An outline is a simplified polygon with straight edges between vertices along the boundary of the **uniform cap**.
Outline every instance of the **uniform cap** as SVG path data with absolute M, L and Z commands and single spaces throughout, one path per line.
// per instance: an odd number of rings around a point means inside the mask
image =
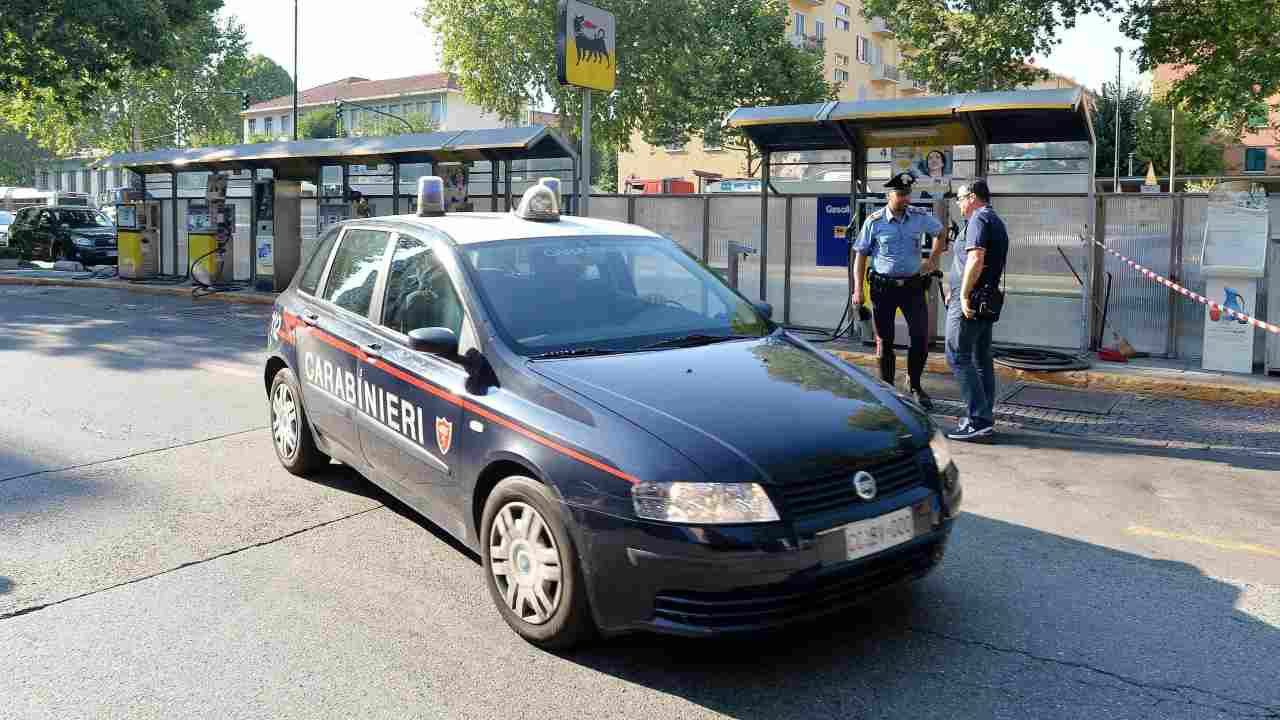
M 897 174 L 893 177 L 885 184 L 885 188 L 896 190 L 903 192 L 910 192 L 915 179 L 910 173 L 905 172 Z

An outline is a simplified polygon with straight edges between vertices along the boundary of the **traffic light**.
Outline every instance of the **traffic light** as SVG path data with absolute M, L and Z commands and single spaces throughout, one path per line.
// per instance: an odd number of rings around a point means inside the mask
M 341 137 L 345 135 L 344 117 L 343 113 L 344 109 L 344 101 L 338 100 L 336 103 L 335 113 L 336 111 L 336 134 Z
M 241 92 L 242 106 L 242 110 L 247 111 L 250 105 L 249 96 L 248 92 Z

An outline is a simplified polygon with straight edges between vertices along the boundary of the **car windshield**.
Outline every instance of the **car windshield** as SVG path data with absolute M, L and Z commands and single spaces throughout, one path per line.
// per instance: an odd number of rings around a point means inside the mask
M 57 210 L 58 221 L 74 228 L 112 227 L 110 220 L 100 212 L 89 210 Z
M 574 237 L 490 242 L 458 248 L 500 334 L 515 352 L 526 355 L 634 350 L 665 341 L 672 347 L 684 340 L 711 341 L 740 336 L 759 337 L 771 332 L 770 325 L 755 307 L 672 242 L 658 238 Z

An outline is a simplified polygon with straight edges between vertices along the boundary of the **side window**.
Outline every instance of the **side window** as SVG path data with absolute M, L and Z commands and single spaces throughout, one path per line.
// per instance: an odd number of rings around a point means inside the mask
M 411 236 L 400 235 L 395 248 L 386 290 L 382 324 L 392 330 L 405 334 L 415 329 L 431 327 L 446 327 L 460 334 L 464 315 L 462 305 L 445 269 L 427 243 Z
M 333 261 L 332 268 L 326 285 L 323 299 L 351 312 L 361 315 L 367 315 L 387 246 L 388 233 L 383 231 L 356 229 L 345 234 Z
M 308 294 L 314 295 L 319 284 L 320 278 L 330 254 L 334 243 L 338 236 L 338 229 L 335 227 L 326 232 L 318 244 L 309 261 L 299 282 L 299 289 Z

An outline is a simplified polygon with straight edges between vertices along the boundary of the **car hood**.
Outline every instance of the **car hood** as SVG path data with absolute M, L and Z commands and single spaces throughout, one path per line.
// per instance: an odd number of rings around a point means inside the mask
M 710 480 L 758 480 L 779 484 L 811 478 L 816 474 L 857 467 L 899 455 L 924 444 L 925 415 L 902 402 L 887 387 L 831 357 L 777 334 L 767 338 L 723 342 L 702 347 L 530 362 L 534 372 L 591 399 L 645 429 L 696 463 Z

